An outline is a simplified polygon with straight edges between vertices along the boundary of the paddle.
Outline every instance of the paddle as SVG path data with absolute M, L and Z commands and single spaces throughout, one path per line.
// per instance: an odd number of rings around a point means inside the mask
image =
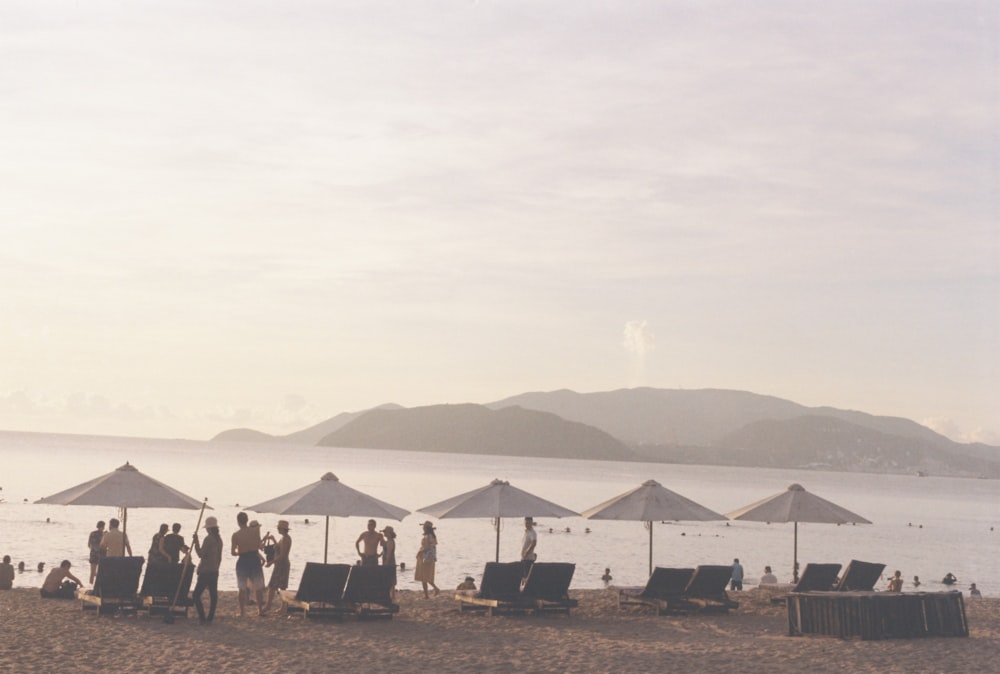
M 177 588 L 172 601 L 164 617 L 164 623 L 172 625 L 175 621 L 173 610 L 178 600 L 190 562 L 192 547 L 190 545 L 184 557 L 183 564 Z M 207 496 L 203 501 L 195 529 L 195 532 L 199 531 L 203 514 L 207 504 Z

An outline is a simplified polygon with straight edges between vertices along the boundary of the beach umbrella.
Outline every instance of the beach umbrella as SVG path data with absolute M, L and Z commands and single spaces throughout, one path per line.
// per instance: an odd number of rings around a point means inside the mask
M 798 522 L 840 524 L 852 523 L 871 524 L 869 520 L 827 500 L 808 492 L 800 484 L 792 484 L 784 491 L 727 514 L 727 517 L 733 520 L 786 523 L 794 522 L 793 569 L 793 580 L 798 583 L 797 530 Z
M 175 489 L 146 475 L 128 463 L 111 472 L 66 490 L 38 500 L 36 504 L 119 507 L 122 511 L 122 532 L 126 532 L 127 520 L 127 509 L 147 507 L 158 508 L 201 509 L 204 503 L 180 492 Z
M 653 522 L 658 521 L 704 521 L 725 520 L 726 517 L 664 487 L 654 480 L 647 480 L 638 487 L 582 512 L 581 516 L 588 519 L 631 521 L 639 521 L 644 522 L 649 531 L 649 574 L 653 572 Z
M 438 518 L 492 518 L 496 531 L 496 561 L 499 561 L 500 533 L 501 517 L 569 517 L 579 515 L 577 513 L 510 485 L 507 481 L 495 479 L 484 487 L 467 492 L 429 506 L 419 508 L 419 511 Z
M 400 520 L 409 515 L 408 511 L 363 493 L 344 484 L 331 472 L 326 472 L 320 480 L 273 499 L 249 507 L 249 510 L 284 515 L 299 515 L 326 516 L 326 529 L 324 545 L 324 563 L 327 563 L 329 535 L 329 517 L 334 516 L 345 517 L 356 516 Z

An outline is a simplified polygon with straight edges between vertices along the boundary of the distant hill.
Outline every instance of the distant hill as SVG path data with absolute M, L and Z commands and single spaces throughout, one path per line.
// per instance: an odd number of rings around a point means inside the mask
M 345 412 L 307 428 L 287 435 L 279 436 L 272 435 L 250 429 L 235 429 L 224 431 L 213 437 L 211 441 L 266 442 L 286 442 L 316 446 L 321 439 L 369 411 L 369 409 L 357 412 Z M 388 403 L 374 409 L 403 409 L 400 405 Z
M 526 393 L 484 405 L 439 405 L 410 409 L 388 404 L 366 412 L 344 413 L 302 431 L 285 436 L 271 436 L 244 428 L 221 433 L 214 439 L 271 442 L 280 441 L 366 448 L 416 449 L 430 451 L 689 463 L 826 469 L 830 470 L 1000 477 L 1000 447 L 955 442 L 911 420 L 827 407 L 807 407 L 779 398 L 742 391 L 709 389 L 689 390 L 640 388 L 580 394 L 569 390 Z
M 616 460 L 634 460 L 638 457 L 633 450 L 607 433 L 581 423 L 567 421 L 553 414 L 515 407 L 494 410 L 475 404 L 438 405 L 408 409 L 381 409 L 371 410 L 320 440 L 319 444 L 325 446 L 411 450 L 434 452 L 563 458 Z

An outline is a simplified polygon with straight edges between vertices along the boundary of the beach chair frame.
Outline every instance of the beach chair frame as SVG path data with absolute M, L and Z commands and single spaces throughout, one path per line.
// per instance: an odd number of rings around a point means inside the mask
M 126 614 L 136 614 L 141 603 L 138 594 L 140 576 L 145 559 L 139 555 L 131 557 L 105 557 L 100 560 L 92 591 L 78 591 L 77 598 L 81 600 L 81 607 L 83 611 L 95 610 L 95 615 Z

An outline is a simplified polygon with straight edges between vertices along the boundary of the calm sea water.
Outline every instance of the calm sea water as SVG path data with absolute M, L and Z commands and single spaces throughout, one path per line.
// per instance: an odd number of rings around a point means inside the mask
M 889 572 L 899 568 L 908 582 L 916 574 L 926 583 L 922 589 L 943 589 L 938 582 L 947 571 L 958 576 L 962 590 L 975 581 L 986 595 L 1000 596 L 1000 481 L 655 464 L 513 458 L 313 447 L 0 432 L 1 487 L 5 503 L 0 506 L 0 553 L 25 562 L 28 570 L 15 578 L 15 586 L 39 586 L 43 575 L 33 571 L 40 560 L 49 567 L 66 558 L 85 581 L 88 572 L 86 540 L 96 521 L 118 516 L 115 508 L 35 505 L 31 502 L 116 469 L 127 461 L 143 472 L 195 498 L 207 498 L 227 543 L 240 507 L 263 501 L 318 480 L 326 472 L 333 471 L 343 483 L 411 511 L 487 484 L 495 477 L 579 512 L 652 479 L 722 514 L 781 491 L 794 482 L 869 519 L 873 525 L 846 526 L 799 524 L 799 562 L 883 561 Z M 726 565 L 739 556 L 750 579 L 758 577 L 769 563 L 783 582 L 791 580 L 794 528 L 789 524 L 707 522 L 654 524 L 653 563 L 662 566 Z M 537 525 L 539 561 L 575 561 L 574 588 L 599 588 L 605 567 L 610 567 L 615 584 L 643 585 L 648 574 L 648 532 L 641 523 L 573 519 L 544 519 Z M 489 519 L 446 519 L 437 521 L 439 541 L 438 586 L 450 590 L 466 575 L 480 576 L 485 562 L 494 559 L 496 534 Z M 131 508 L 128 513 L 128 532 L 135 553 L 144 555 L 160 522 L 179 522 L 188 538 L 198 519 L 198 511 Z M 324 517 L 292 517 L 292 588 L 306 562 L 323 560 Z M 397 560 L 408 564 L 400 578 L 401 589 L 417 589 L 411 573 L 424 514 L 415 511 L 401 522 L 389 522 L 397 531 Z M 354 540 L 365 527 L 365 518 L 330 518 L 329 562 L 355 562 Z M 519 520 L 504 520 L 501 532 L 501 562 L 518 559 L 522 528 Z M 224 557 L 220 588 L 235 590 L 234 562 Z M 250 513 L 272 531 L 278 515 Z

